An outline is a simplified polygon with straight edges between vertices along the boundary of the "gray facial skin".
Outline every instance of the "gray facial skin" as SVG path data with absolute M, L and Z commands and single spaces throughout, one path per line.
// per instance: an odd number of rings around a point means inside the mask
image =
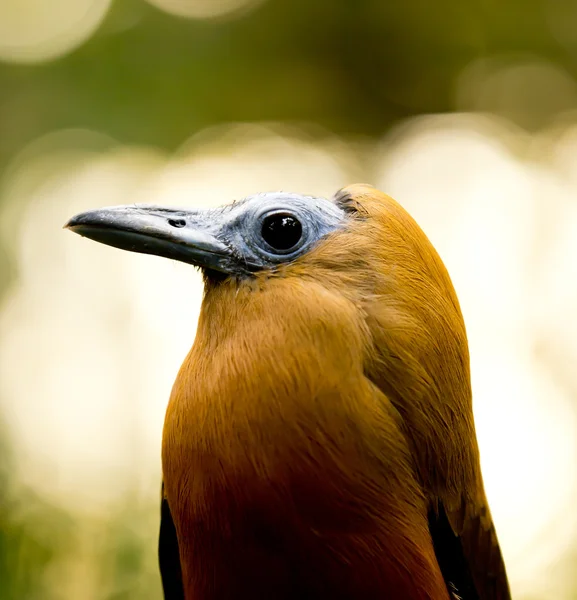
M 171 258 L 206 269 L 232 275 L 245 275 L 290 261 L 305 253 L 324 236 L 341 226 L 345 218 L 345 212 L 331 200 L 288 193 L 265 193 L 251 196 L 239 202 L 215 209 L 178 209 L 144 205 L 120 206 L 98 209 L 82 213 L 72 218 L 65 227 L 85 237 L 121 249 Z

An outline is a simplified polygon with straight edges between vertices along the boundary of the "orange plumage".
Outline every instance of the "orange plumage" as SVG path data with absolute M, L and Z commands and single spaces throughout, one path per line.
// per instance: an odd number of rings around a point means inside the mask
M 234 235 L 215 235 L 222 242 L 205 271 L 205 292 L 195 342 L 175 381 L 166 415 L 162 453 L 164 492 L 178 547 L 182 592 L 187 600 L 264 599 L 361 599 L 448 600 L 454 590 L 465 599 L 507 600 L 510 596 L 504 567 L 484 492 L 472 411 L 467 339 L 457 297 L 442 261 L 418 225 L 393 199 L 364 184 L 343 189 L 333 199 L 334 209 L 321 203 L 319 222 L 328 230 L 294 258 L 258 263 L 261 251 L 239 255 Z M 285 215 L 301 218 L 303 232 L 315 229 L 302 216 L 300 198 L 295 213 L 281 203 Z M 259 218 L 240 215 L 225 230 L 234 232 Z M 127 246 L 83 231 L 84 235 L 123 247 Z M 225 255 L 239 267 L 222 266 Z M 187 261 L 207 266 L 197 258 Z

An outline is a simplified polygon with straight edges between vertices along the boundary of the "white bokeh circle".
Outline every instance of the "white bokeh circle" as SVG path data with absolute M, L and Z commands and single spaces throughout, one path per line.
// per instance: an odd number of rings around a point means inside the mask
M 231 16 L 239 16 L 263 3 L 266 0 L 145 0 L 150 4 L 163 11 L 172 15 L 192 19 L 206 19 L 221 18 Z
M 101 24 L 111 5 L 111 0 L 1 0 L 0 5 L 0 61 L 23 63 L 40 63 L 60 57 L 76 48 L 88 39 Z

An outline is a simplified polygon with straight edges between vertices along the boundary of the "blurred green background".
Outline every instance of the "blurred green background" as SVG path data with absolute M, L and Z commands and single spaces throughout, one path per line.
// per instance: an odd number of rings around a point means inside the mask
M 575 313 L 577 295 L 577 0 L 437 0 L 149 0 L 0 0 L 0 530 L 0 600 L 141 599 L 161 598 L 156 559 L 161 418 L 176 368 L 193 339 L 201 285 L 186 269 L 91 246 L 58 229 L 72 213 L 102 205 L 132 202 L 219 203 L 266 188 L 329 194 L 356 180 L 367 180 L 392 194 L 416 216 L 445 258 L 462 301 L 471 339 L 476 416 L 489 493 L 517 598 L 577 598 L 575 408 L 577 401 Z M 166 314 L 178 319 L 167 327 Z

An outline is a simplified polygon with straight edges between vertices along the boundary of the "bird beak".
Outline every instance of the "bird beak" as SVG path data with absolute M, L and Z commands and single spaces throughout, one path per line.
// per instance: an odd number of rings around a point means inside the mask
M 117 206 L 84 212 L 75 216 L 69 220 L 65 227 L 80 235 L 110 246 L 134 252 L 156 255 L 180 261 L 204 268 L 229 273 L 233 271 L 234 259 L 228 247 L 217 238 L 218 229 L 208 211 L 174 209 L 155 206 Z

